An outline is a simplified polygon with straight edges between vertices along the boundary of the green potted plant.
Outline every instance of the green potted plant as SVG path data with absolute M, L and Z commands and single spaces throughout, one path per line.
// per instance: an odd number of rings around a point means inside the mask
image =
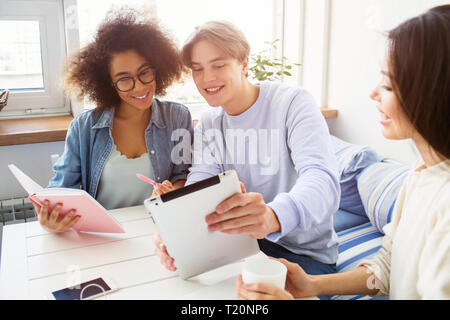
M 278 81 L 282 80 L 284 76 L 292 76 L 291 72 L 294 66 L 301 66 L 301 64 L 295 63 L 290 63 L 287 58 L 283 56 L 281 59 L 275 58 L 270 54 L 272 51 L 277 49 L 277 43 L 281 39 L 276 39 L 270 42 L 265 42 L 268 48 L 256 54 L 251 54 L 250 57 L 249 77 L 256 80 L 261 81 Z

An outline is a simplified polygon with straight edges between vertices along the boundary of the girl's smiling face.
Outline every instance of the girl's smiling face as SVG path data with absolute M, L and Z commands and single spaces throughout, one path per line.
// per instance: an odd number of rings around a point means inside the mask
M 123 103 L 139 110 L 145 110 L 150 108 L 156 89 L 156 81 L 152 81 L 148 83 L 143 83 L 139 78 L 143 79 L 152 78 L 153 71 L 146 59 L 134 50 L 130 50 L 121 53 L 115 54 L 110 62 L 110 76 L 113 82 L 121 81 L 122 82 L 127 82 L 127 85 L 134 80 L 134 88 L 125 92 L 121 91 L 116 88 L 116 91 L 120 97 Z
M 397 140 L 413 138 L 415 130 L 400 105 L 399 100 L 393 89 L 387 62 L 385 63 L 381 70 L 382 79 L 378 86 L 373 91 L 370 96 L 371 99 L 378 102 L 377 108 L 381 115 L 382 135 L 388 139 Z

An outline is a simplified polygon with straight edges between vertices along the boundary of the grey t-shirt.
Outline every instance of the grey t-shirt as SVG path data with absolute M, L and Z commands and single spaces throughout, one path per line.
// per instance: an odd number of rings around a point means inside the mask
M 129 159 L 118 151 L 116 145 L 114 144 L 110 155 L 106 163 L 100 178 L 96 200 L 108 210 L 113 209 L 139 205 L 143 204 L 144 200 L 150 197 L 153 190 L 153 186 L 138 179 L 135 174 L 140 173 L 154 180 L 154 175 L 149 156 L 147 152 L 137 158 Z

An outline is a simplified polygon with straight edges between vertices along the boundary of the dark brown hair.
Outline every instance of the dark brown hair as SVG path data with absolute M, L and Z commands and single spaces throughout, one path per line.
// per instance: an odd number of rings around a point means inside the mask
M 389 71 L 394 91 L 399 99 L 401 107 L 414 127 L 431 146 L 436 151 L 448 159 L 450 155 L 450 28 L 450 5 L 444 5 L 430 9 L 425 13 L 403 23 L 388 33 L 389 45 L 388 57 Z
M 137 21 L 138 14 L 134 9 L 124 8 L 116 12 L 109 12 L 98 30 L 94 41 L 85 47 L 72 57 L 67 64 L 64 85 L 69 95 L 75 94 L 80 98 L 86 97 L 97 105 L 95 110 L 99 111 L 119 105 L 121 100 L 112 84 L 109 72 L 110 62 L 113 55 L 130 50 L 134 50 L 144 57 L 156 71 L 156 95 L 163 96 L 167 88 L 176 80 L 180 79 L 184 69 L 179 50 L 169 34 L 162 29 L 155 20 Z

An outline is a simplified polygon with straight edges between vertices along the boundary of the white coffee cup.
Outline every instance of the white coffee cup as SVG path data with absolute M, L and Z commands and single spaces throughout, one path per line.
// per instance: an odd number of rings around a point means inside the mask
M 280 262 L 276 260 L 265 258 L 252 258 L 254 259 L 249 259 L 244 262 L 242 273 L 242 279 L 245 284 L 256 283 L 260 282 L 272 284 L 284 290 L 286 280 L 287 270 L 286 266 Z

